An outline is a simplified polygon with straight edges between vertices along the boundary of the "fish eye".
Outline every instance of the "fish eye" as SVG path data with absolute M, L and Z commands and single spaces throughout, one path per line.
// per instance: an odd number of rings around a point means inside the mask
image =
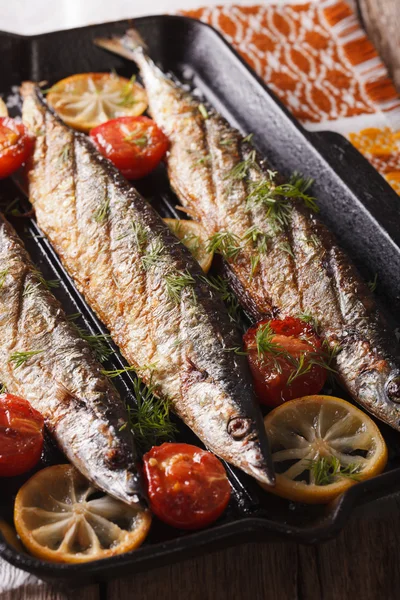
M 228 424 L 227 429 L 228 434 L 235 440 L 240 440 L 244 438 L 251 430 L 252 425 L 252 421 L 247 418 L 237 417 L 233 417 Z
M 386 383 L 385 388 L 386 393 L 389 400 L 395 403 L 400 403 L 400 373 L 396 372 L 395 374 L 388 379 Z

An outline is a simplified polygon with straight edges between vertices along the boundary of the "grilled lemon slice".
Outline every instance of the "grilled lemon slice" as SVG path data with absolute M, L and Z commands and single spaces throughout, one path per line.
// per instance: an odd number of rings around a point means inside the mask
M 140 508 L 128 505 L 96 490 L 72 465 L 56 465 L 38 472 L 21 487 L 16 497 L 14 512 L 14 521 L 17 532 L 27 550 L 36 557 L 53 562 L 70 563 L 81 563 L 105 558 L 135 549 L 143 542 L 149 530 L 151 519 L 150 513 Z
M 387 462 L 387 448 L 381 433 L 371 418 L 350 403 L 338 398 L 320 395 L 314 395 L 286 402 L 268 414 L 264 421 L 271 447 L 272 457 L 276 471 L 276 486 L 271 488 L 262 484 L 264 488 L 278 495 L 294 501 L 317 504 L 327 503 L 358 481 L 368 479 L 382 472 Z
M 202 270 L 206 273 L 208 272 L 211 266 L 214 254 L 207 251 L 208 238 L 202 226 L 195 221 L 183 219 L 177 219 L 165 218 L 164 220 L 171 230 L 176 236 L 190 251 L 193 256 L 201 266 Z
M 47 102 L 58 114 L 65 123 L 71 127 L 80 131 L 86 132 L 102 123 L 118 117 L 127 116 L 137 116 L 143 113 L 147 107 L 147 98 L 146 93 L 142 86 L 135 82 L 111 73 L 81 73 L 66 78 L 53 85 L 47 94 Z

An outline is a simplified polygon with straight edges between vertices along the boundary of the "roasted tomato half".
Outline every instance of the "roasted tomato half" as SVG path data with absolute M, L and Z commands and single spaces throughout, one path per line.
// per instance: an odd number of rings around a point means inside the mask
M 33 468 L 40 458 L 43 445 L 43 434 L 44 420 L 41 414 L 37 411 L 25 400 L 8 393 L 0 394 L 0 476 L 14 476 L 19 475 Z
M 165 154 L 168 148 L 168 139 L 152 119 L 144 116 L 136 117 L 122 117 L 110 120 L 92 129 L 90 135 L 98 150 L 116 166 L 127 179 L 140 179 L 155 169 Z
M 326 354 L 323 350 L 321 340 L 310 324 L 304 322 L 297 318 L 289 317 L 282 320 L 262 320 L 248 330 L 244 336 L 243 340 L 253 378 L 255 390 L 260 403 L 270 406 L 276 406 L 287 400 L 308 395 L 317 394 L 325 384 L 328 364 Z
M 197 447 L 182 443 L 165 443 L 160 446 L 154 447 L 144 456 L 144 470 L 148 485 L 148 492 L 151 510 L 163 521 L 174 527 L 184 529 L 197 529 L 205 527 L 215 521 L 224 511 L 229 501 L 231 489 L 225 470 L 220 460 L 212 454 Z
M 18 122 L 9 117 L 0 117 L 0 179 L 7 177 L 17 170 L 28 158 L 33 150 L 34 142 L 34 137 L 31 136 L 23 123 Z

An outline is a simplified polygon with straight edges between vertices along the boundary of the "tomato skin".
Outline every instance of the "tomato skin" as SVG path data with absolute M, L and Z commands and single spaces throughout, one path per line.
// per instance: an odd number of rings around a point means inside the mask
M 223 465 L 214 455 L 195 446 L 182 443 L 165 443 L 160 446 L 153 447 L 149 452 L 144 455 L 144 471 L 148 486 L 148 492 L 151 509 L 158 518 L 173 527 L 190 530 L 203 528 L 215 521 L 223 512 L 228 504 L 230 499 L 231 488 Z
M 147 175 L 156 168 L 168 149 L 169 143 L 167 138 L 151 118 L 144 116 L 136 117 L 122 117 L 110 120 L 96 127 L 90 131 L 90 136 L 98 150 L 116 166 L 127 179 L 138 179 Z
M 270 328 L 274 334 L 271 341 L 278 345 L 295 360 L 304 354 L 304 364 L 308 364 L 311 357 L 320 354 L 322 360 L 322 346 L 321 341 L 310 325 L 293 316 L 281 320 L 277 319 L 265 319 L 257 323 L 248 330 L 243 337 L 244 347 L 248 354 L 248 360 L 253 379 L 254 388 L 260 403 L 273 407 L 278 406 L 288 400 L 308 395 L 318 394 L 326 381 L 326 369 L 322 366 L 313 364 L 308 372 L 298 376 L 288 385 L 288 380 L 296 368 L 289 359 L 284 356 L 274 355 L 269 353 L 259 356 L 255 341 L 257 330 L 269 323 Z
M 25 400 L 9 393 L 0 394 L 0 477 L 9 477 L 19 475 L 33 468 L 39 460 L 42 452 L 43 444 L 43 434 L 44 420 L 41 414 L 37 411 Z
M 35 139 L 29 134 L 27 129 L 23 123 L 20 123 L 9 117 L 0 117 L 0 179 L 7 177 L 17 170 L 29 157 L 34 147 Z

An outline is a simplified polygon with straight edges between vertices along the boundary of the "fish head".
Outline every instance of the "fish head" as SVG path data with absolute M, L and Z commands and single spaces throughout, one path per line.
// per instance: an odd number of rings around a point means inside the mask
M 244 403 L 246 411 L 234 401 L 233 396 L 218 383 L 209 378 L 205 380 L 197 381 L 186 387 L 185 394 L 185 403 L 189 411 L 193 416 L 193 421 L 188 424 L 200 439 L 208 439 L 208 449 L 221 458 L 239 467 L 245 472 L 260 481 L 270 485 L 274 484 L 273 468 L 270 457 L 267 437 L 259 409 L 254 404 L 252 391 L 244 383 L 241 392 L 248 402 Z M 213 440 L 212 447 L 209 440 Z M 237 392 L 234 397 L 238 396 Z

